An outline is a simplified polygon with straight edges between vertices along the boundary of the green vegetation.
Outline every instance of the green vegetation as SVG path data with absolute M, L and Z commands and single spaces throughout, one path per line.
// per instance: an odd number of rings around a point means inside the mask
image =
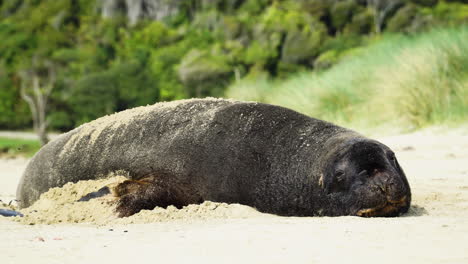
M 6 138 L 0 137 L 0 156 L 21 156 L 30 157 L 34 155 L 40 148 L 40 144 L 38 140 L 15 139 L 10 138 Z
M 373 111 L 376 116 L 365 121 L 371 125 L 384 118 L 397 117 L 416 127 L 438 122 L 464 118 L 466 99 L 465 59 L 466 49 L 461 43 L 466 34 L 468 7 L 467 1 L 429 0 L 392 1 L 384 0 L 363 1 L 359 0 L 219 0 L 210 1 L 122 0 L 0 0 L 0 129 L 21 129 L 33 127 L 38 132 L 48 129 L 65 131 L 101 116 L 136 106 L 191 97 L 224 96 L 229 86 L 228 95 L 282 104 L 319 117 L 346 123 L 355 123 L 360 112 Z M 423 34 L 433 27 L 454 29 Z M 386 96 L 375 97 L 376 92 Z
M 442 30 L 436 30 L 416 36 L 390 35 L 384 37 L 368 47 L 364 48 L 342 58 L 341 62 L 330 69 L 319 73 L 306 72 L 282 81 L 264 79 L 254 79 L 244 80 L 228 88 L 227 96 L 235 98 L 267 102 L 292 108 L 309 115 L 354 127 L 359 126 L 376 127 L 388 122 L 403 128 L 417 128 L 433 124 L 468 121 L 468 46 L 466 42 L 468 35 L 467 26 Z

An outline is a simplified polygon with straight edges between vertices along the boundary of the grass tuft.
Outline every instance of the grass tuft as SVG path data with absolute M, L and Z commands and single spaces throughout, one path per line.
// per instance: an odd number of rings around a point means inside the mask
M 399 127 L 400 131 L 424 127 L 430 125 L 459 123 L 468 121 L 468 46 L 465 42 L 468 38 L 468 27 L 440 29 L 414 36 L 387 35 L 372 45 L 354 52 L 329 70 L 319 73 L 301 73 L 285 81 L 259 80 L 250 79 L 241 81 L 228 88 L 226 96 L 237 99 L 258 101 L 285 106 L 309 115 L 354 128 L 369 128 L 390 125 Z

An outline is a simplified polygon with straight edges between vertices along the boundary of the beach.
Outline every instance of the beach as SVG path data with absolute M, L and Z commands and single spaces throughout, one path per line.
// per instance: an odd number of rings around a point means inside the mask
M 174 208 L 156 212 L 149 211 L 149 215 L 158 213 L 166 216 L 153 221 L 143 221 L 136 218 L 132 221 L 114 219 L 74 223 L 65 220 L 61 223 L 18 222 L 10 218 L 0 217 L 0 263 L 88 263 L 92 262 L 127 263 L 134 261 L 145 263 L 157 263 L 163 261 L 175 263 L 337 263 L 350 262 L 373 263 L 468 263 L 468 178 L 468 128 L 453 129 L 428 129 L 408 134 L 376 138 L 395 151 L 398 159 L 406 174 L 412 189 L 412 207 L 408 214 L 394 218 L 324 217 L 282 217 L 260 213 L 247 206 L 219 204 L 206 204 L 183 211 Z M 24 158 L 11 159 L 0 159 L 0 198 L 5 204 L 15 198 L 16 187 L 28 160 Z M 59 215 L 66 215 L 68 211 L 56 209 Z

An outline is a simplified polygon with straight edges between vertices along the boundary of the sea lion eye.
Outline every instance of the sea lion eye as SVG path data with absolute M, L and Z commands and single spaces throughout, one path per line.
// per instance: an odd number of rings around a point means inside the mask
M 328 189 L 328 193 L 334 193 L 341 192 L 346 190 L 346 185 L 345 172 L 342 170 L 338 170 L 334 172 L 332 181 L 327 189 Z

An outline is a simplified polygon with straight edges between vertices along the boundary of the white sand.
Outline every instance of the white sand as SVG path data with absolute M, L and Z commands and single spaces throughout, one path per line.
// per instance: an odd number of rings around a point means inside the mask
M 27 164 L 28 160 L 24 158 L 17 158 L 15 159 L 0 159 L 0 198 L 3 202 L 8 203 L 12 200 L 14 200 L 16 196 L 16 189 L 18 185 L 21 175 L 25 169 Z
M 228 214 L 237 210 L 235 206 L 228 206 L 223 218 L 211 216 L 195 219 L 182 218 L 147 224 L 123 224 L 115 222 L 104 226 L 85 224 L 25 225 L 0 216 L 0 263 L 131 263 L 136 261 L 144 263 L 157 263 L 166 261 L 173 263 L 345 263 L 468 263 L 468 128 L 445 131 L 429 130 L 417 133 L 384 138 L 380 140 L 395 150 L 400 163 L 404 169 L 412 187 L 414 208 L 410 216 L 395 218 L 378 218 L 368 219 L 355 217 L 317 218 L 280 217 L 241 210 L 241 215 Z M 26 160 L 0 160 L 0 198 L 7 201 L 14 198 L 15 189 L 21 173 L 25 166 Z

